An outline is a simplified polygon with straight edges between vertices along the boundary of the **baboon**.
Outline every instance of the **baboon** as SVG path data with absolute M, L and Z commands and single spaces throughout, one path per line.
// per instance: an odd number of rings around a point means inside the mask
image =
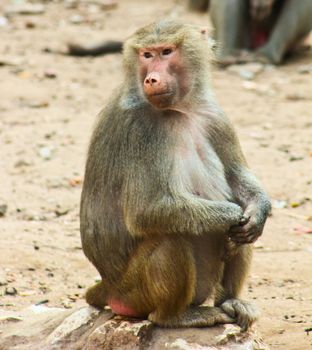
M 86 299 L 88 303 L 101 308 L 108 304 L 114 313 L 135 317 L 146 317 L 157 325 L 168 327 L 204 327 L 221 323 L 236 322 L 245 330 L 257 319 L 257 312 L 253 306 L 239 297 L 252 258 L 252 244 L 261 235 L 270 207 L 270 200 L 248 168 L 232 125 L 214 100 L 207 57 L 211 54 L 201 29 L 172 21 L 160 21 L 140 29 L 125 42 L 123 55 L 125 72 L 123 81 L 99 116 L 90 144 L 87 159 L 80 211 L 82 248 L 101 276 L 102 281 L 87 290 Z M 207 299 L 213 300 L 213 306 L 200 306 Z
M 280 64 L 288 52 L 296 47 L 302 40 L 312 29 L 312 0 L 307 0 L 210 0 L 210 15 L 215 29 L 216 39 L 221 47 L 218 51 L 218 59 L 221 64 L 227 64 L 258 60 L 275 64 Z M 249 49 L 249 53 L 245 51 Z

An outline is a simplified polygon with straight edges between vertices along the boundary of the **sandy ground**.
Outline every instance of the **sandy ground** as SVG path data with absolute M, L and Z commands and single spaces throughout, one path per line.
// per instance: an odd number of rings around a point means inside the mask
M 7 213 L 0 220 L 0 307 L 15 310 L 40 302 L 53 306 L 71 307 L 84 304 L 83 295 L 85 288 L 96 279 L 97 273 L 84 256 L 81 248 L 79 232 L 79 200 L 87 146 L 96 116 L 113 90 L 122 79 L 120 54 L 81 59 L 43 52 L 46 47 L 59 48 L 69 39 L 97 41 L 106 38 L 125 38 L 138 27 L 156 18 L 171 17 L 207 26 L 209 16 L 187 13 L 185 3 L 171 0 L 146 1 L 122 0 L 116 9 L 103 11 L 94 2 L 44 1 L 45 13 L 40 15 L 12 15 L 6 25 L 0 17 L 0 60 L 13 64 L 0 66 L 0 203 L 8 206 Z M 312 222 L 307 219 L 312 213 L 312 74 L 302 74 L 302 66 L 312 63 L 312 51 L 279 68 L 267 67 L 252 81 L 247 81 L 238 74 L 213 68 L 213 83 L 218 100 L 235 125 L 250 166 L 268 191 L 274 203 L 273 215 L 269 219 L 262 237 L 256 244 L 253 266 L 243 295 L 257 304 L 263 314 L 257 326 L 272 349 L 303 350 L 311 348 L 312 334 L 307 335 L 305 329 L 312 326 L 312 234 L 303 233 L 304 229 L 312 229 Z M 0 3 L 0 14 L 13 2 L 5 0 Z

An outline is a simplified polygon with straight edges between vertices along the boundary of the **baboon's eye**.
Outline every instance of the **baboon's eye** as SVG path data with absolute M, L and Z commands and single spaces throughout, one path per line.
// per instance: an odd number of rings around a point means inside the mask
M 143 54 L 145 58 L 151 58 L 152 56 L 151 52 L 144 52 L 144 54 Z
M 172 49 L 171 48 L 167 48 L 162 51 L 162 55 L 168 55 L 172 53 Z

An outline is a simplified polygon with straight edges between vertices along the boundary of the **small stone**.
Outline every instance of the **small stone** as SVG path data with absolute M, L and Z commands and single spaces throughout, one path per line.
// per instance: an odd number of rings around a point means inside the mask
M 266 134 L 265 134 L 261 132 L 252 132 L 248 135 L 254 139 L 259 140 L 265 140 L 267 138 Z
M 6 17 L 2 16 L 0 16 L 0 27 L 4 27 L 8 25 L 8 19 Z
M 303 160 L 305 158 L 299 155 L 291 155 L 289 159 L 289 161 L 292 161 L 290 162 L 295 161 Z
M 8 7 L 5 11 L 7 15 L 13 15 L 17 14 L 26 15 L 37 15 L 41 14 L 45 12 L 45 8 L 44 5 L 40 4 L 24 3 L 20 3 L 22 4 L 18 4 Z
M 289 93 L 291 94 L 287 94 L 285 98 L 287 99 L 285 100 L 294 101 L 298 101 L 307 100 L 308 98 L 308 97 L 302 94 L 298 93 Z
M 246 80 L 254 80 L 255 76 L 255 74 L 254 73 L 244 69 L 241 69 L 239 72 L 240 77 L 241 77 Z
M 64 2 L 65 8 L 72 9 L 76 9 L 78 6 L 78 1 L 76 0 L 64 0 Z
M 11 57 L 3 56 L 5 57 L 0 57 L 0 66 L 11 66 L 16 67 L 14 66 L 19 66 L 25 62 L 23 58 L 19 57 Z
M 12 295 L 12 296 L 17 294 L 17 289 L 14 287 L 6 287 L 5 290 L 5 295 Z
M 97 275 L 94 279 L 95 282 L 97 283 L 102 281 L 102 279 L 100 275 Z
M 19 292 L 20 297 L 21 296 L 25 296 L 25 297 L 29 296 L 34 295 L 37 293 L 35 290 L 27 290 Z
M 312 65 L 301 65 L 300 67 L 299 65 L 298 72 L 300 74 L 311 74 L 312 72 Z
M 39 154 L 41 157 L 42 158 L 46 160 L 50 160 L 52 157 L 53 149 L 50 147 L 41 147 L 39 150 Z
M 4 217 L 6 213 L 8 208 L 7 204 L 0 204 L 0 217 Z
M 34 29 L 36 27 L 36 23 L 34 22 L 35 21 L 29 20 L 25 22 L 25 27 L 28 29 Z
M 244 89 L 256 92 L 270 95 L 274 94 L 273 90 L 270 90 L 267 86 L 261 85 L 255 82 L 251 81 L 244 81 L 243 84 L 242 83 Z
M 56 216 L 59 216 L 57 217 L 65 215 L 70 211 L 70 208 L 66 206 L 58 205 L 57 204 L 57 209 L 56 207 L 55 211 Z
M 69 185 L 73 187 L 75 187 L 82 184 L 83 180 L 83 178 L 79 176 L 75 177 L 69 180 Z
M 248 63 L 250 64 L 238 65 L 232 65 L 227 68 L 228 71 L 237 74 L 246 80 L 253 80 L 256 76 L 258 74 L 263 71 L 264 67 L 263 64 L 259 63 Z
M 262 127 L 264 130 L 271 130 L 272 128 L 272 124 L 270 123 L 264 123 Z
M 276 209 L 280 209 L 288 207 L 287 206 L 287 201 L 283 200 L 273 200 L 272 203 L 272 207 Z
M 8 284 L 8 283 L 7 279 L 3 276 L 0 276 L 0 286 L 4 286 Z
M 73 307 L 71 303 L 67 301 L 63 301 L 62 304 L 62 306 L 66 309 L 71 309 Z
M 83 22 L 84 20 L 84 18 L 80 15 L 74 15 L 70 17 L 70 22 L 74 24 L 79 24 Z
M 66 185 L 65 181 L 61 178 L 49 178 L 51 179 L 47 179 L 46 184 L 48 188 L 60 188 L 65 186 Z
M 57 73 L 51 69 L 52 70 L 47 70 L 44 72 L 44 76 L 47 78 L 51 79 L 55 79 L 57 77 Z
M 19 160 L 14 164 L 14 167 L 18 168 L 20 167 L 24 167 L 31 166 L 32 164 L 31 162 L 23 159 Z
M 118 4 L 119 3 L 115 0 L 101 0 L 97 2 L 99 3 L 99 4 L 103 10 L 109 10 L 117 8 Z
M 18 212 L 22 212 L 22 219 L 28 221 L 46 221 L 47 219 L 48 218 L 44 215 L 40 214 L 36 212 L 30 211 L 26 211 L 23 209 L 17 209 Z
M 300 206 L 302 203 L 299 201 L 292 201 L 290 204 L 290 205 L 292 208 L 296 208 Z
M 264 69 L 264 65 L 262 63 L 256 62 L 252 62 L 254 63 L 250 63 L 244 64 L 244 69 L 245 69 L 255 74 L 257 74 L 261 73 Z
M 36 306 L 45 304 L 49 302 L 49 300 L 48 299 L 44 299 L 40 301 L 35 304 Z
M 27 107 L 34 108 L 45 108 L 49 106 L 49 102 L 45 100 L 39 100 L 37 101 L 31 101 L 25 104 Z

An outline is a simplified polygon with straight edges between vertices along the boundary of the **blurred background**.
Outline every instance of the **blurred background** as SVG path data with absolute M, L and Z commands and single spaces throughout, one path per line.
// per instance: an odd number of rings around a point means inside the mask
M 138 28 L 150 22 L 163 18 L 177 19 L 212 29 L 208 11 L 200 12 L 190 11 L 187 0 L 115 0 L 17 1 L 1 0 L 0 7 L 0 248 L 0 309 L 19 310 L 32 304 L 43 304 L 68 308 L 84 304 L 83 295 L 86 287 L 96 280 L 98 274 L 84 256 L 81 248 L 79 230 L 79 202 L 87 148 L 95 118 L 112 92 L 122 81 L 122 57 L 119 53 L 96 57 L 72 57 L 66 54 L 66 42 L 96 43 L 107 39 L 124 40 Z M 311 346 L 311 340 L 304 331 L 311 326 L 312 310 L 312 69 L 312 50 L 307 50 L 304 54 L 293 57 L 280 66 L 262 63 L 230 66 L 221 70 L 216 64 L 212 64 L 212 84 L 218 101 L 234 124 L 249 164 L 272 198 L 273 212 L 267 223 L 264 234 L 255 245 L 255 259 L 243 296 L 259 305 L 262 315 L 257 327 L 273 349 L 304 350 Z M 312 44 L 311 34 L 306 43 Z

